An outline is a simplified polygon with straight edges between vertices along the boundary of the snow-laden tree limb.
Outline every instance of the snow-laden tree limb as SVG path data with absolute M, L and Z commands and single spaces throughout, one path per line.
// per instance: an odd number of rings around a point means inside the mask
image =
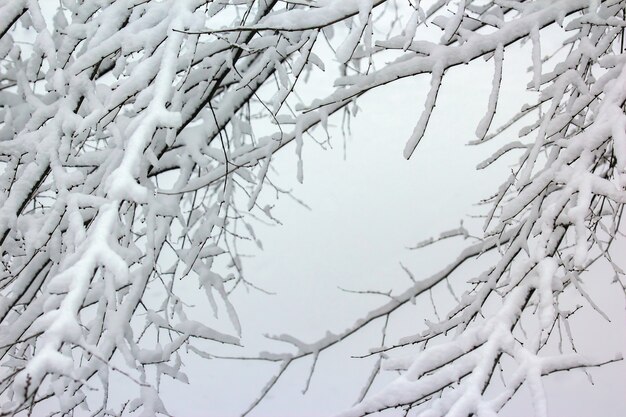
M 30 413 L 39 403 L 57 396 L 59 413 L 69 413 L 86 406 L 92 415 L 117 415 L 142 408 L 143 415 L 168 414 L 157 393 L 162 374 L 186 382 L 179 350 L 183 348 L 202 354 L 193 343 L 239 345 L 242 327 L 228 295 L 241 285 L 256 288 L 243 274 L 237 240 L 257 240 L 248 218 L 256 213 L 272 224 L 276 220 L 260 195 L 264 187 L 275 187 L 269 169 L 274 153 L 295 141 L 299 181 L 303 181 L 303 140 L 318 127 L 328 130 L 328 118 L 342 111 L 349 115 L 360 95 L 406 77 L 430 76 L 430 89 L 403 154 L 409 159 L 426 135 L 448 69 L 482 58 L 494 61 L 492 89 L 474 145 L 507 135 L 512 126 L 527 125 L 478 168 L 484 168 L 506 154 L 520 155 L 515 168 L 490 200 L 481 237 L 438 273 L 422 279 L 407 269 L 413 283 L 346 329 L 310 343 L 285 334 L 273 338 L 295 346 L 296 353 L 264 353 L 256 359 L 279 363 L 279 369 L 246 412 L 258 405 L 293 361 L 318 354 L 374 322 L 384 321 L 383 344 L 370 352 L 379 358 L 355 406 L 344 415 L 361 415 L 398 407 L 424 415 L 493 416 L 525 382 L 531 390 L 537 416 L 547 414 L 540 377 L 554 372 L 609 363 L 615 358 L 589 358 L 574 350 L 545 355 L 545 347 L 573 313 L 561 308 L 559 296 L 571 290 L 593 309 L 602 310 L 585 291 L 580 275 L 597 259 L 608 258 L 623 289 L 620 270 L 607 252 L 619 229 L 626 188 L 626 69 L 624 65 L 624 2 L 619 0 L 439 1 L 424 9 L 419 0 L 401 4 L 391 0 L 336 1 L 62 0 L 52 10 L 33 0 L 9 0 L 0 5 L 0 279 L 0 414 Z M 437 286 L 449 286 L 449 277 L 487 252 L 496 255 L 479 277 L 470 276 L 456 307 L 422 332 L 391 343 L 384 332 L 400 307 L 429 293 Z M 528 105 L 503 126 L 493 129 L 507 49 L 527 39 L 531 44 L 532 65 L 527 87 L 537 91 L 537 103 Z M 341 69 L 330 94 L 299 99 L 299 85 L 328 65 L 321 39 L 328 42 Z M 204 292 L 212 312 L 225 311 L 231 330 L 219 331 L 195 319 L 181 287 L 191 280 Z M 137 385 L 127 404 L 109 404 L 109 372 L 119 372 Z M 493 398 L 485 394 L 504 356 L 514 359 L 508 386 Z M 403 371 L 402 376 L 379 393 L 369 393 L 379 372 L 386 368 Z M 568 52 L 560 55 L 544 48 L 545 28 L 557 29 Z M 394 353 L 406 346 L 417 346 L 419 353 L 401 358 Z M 422 37 L 423 30 L 441 27 L 437 42 Z M 436 240 L 469 235 L 465 227 Z M 534 323 L 531 331 L 519 335 L 522 321 Z M 396 8 L 408 19 L 388 15 Z

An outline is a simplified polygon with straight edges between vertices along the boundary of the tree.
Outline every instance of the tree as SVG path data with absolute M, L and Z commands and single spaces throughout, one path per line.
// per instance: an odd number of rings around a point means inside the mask
M 54 396 L 62 414 L 88 405 L 91 415 L 120 414 L 140 408 L 145 416 L 166 412 L 157 392 L 162 374 L 185 381 L 179 351 L 184 348 L 205 356 L 199 342 L 239 345 L 240 323 L 227 295 L 239 287 L 250 286 L 242 270 L 236 241 L 256 238 L 250 219 L 279 222 L 258 198 L 264 188 L 284 193 L 271 179 L 271 156 L 293 141 L 299 156 L 306 135 L 327 127 L 328 117 L 343 112 L 348 119 L 361 95 L 402 78 L 430 75 L 431 87 L 404 154 L 409 159 L 425 134 L 446 70 L 484 57 L 494 63 L 492 93 L 473 145 L 508 135 L 511 127 L 526 126 L 479 168 L 484 168 L 507 153 L 519 154 L 516 167 L 493 196 L 483 202 L 489 206 L 479 240 L 465 249 L 449 266 L 431 277 L 411 277 L 413 284 L 342 332 L 309 344 L 285 335 L 279 339 L 296 346 L 296 354 L 265 353 L 256 358 L 281 365 L 251 408 L 264 398 L 289 364 L 304 357 L 313 357 L 377 320 L 388 322 L 399 307 L 446 283 L 452 271 L 488 252 L 497 254 L 479 277 L 471 277 L 455 308 L 425 331 L 374 351 L 380 358 L 356 405 L 344 414 L 358 416 L 397 407 L 423 415 L 494 416 L 525 382 L 531 389 L 537 416 L 547 415 L 540 376 L 563 370 L 603 365 L 621 358 L 589 358 L 576 352 L 575 345 L 545 354 L 572 314 L 561 300 L 574 294 L 601 311 L 585 291 L 579 276 L 600 258 L 608 260 L 623 291 L 622 272 L 608 251 L 618 232 L 625 200 L 626 138 L 623 1 L 438 1 L 427 7 L 415 1 L 370 0 L 322 1 L 263 1 L 143 0 L 60 1 L 52 10 L 35 1 L 10 0 L 0 5 L 1 202 L 0 343 L 2 414 L 28 413 Z M 537 102 L 526 106 L 501 127 L 491 128 L 497 106 L 506 48 L 530 40 L 533 60 L 530 89 L 537 91 Z M 196 320 L 185 302 L 185 285 L 192 281 L 205 293 L 212 310 L 225 309 L 233 328 L 229 335 Z M 324 68 L 324 39 L 341 65 L 334 91 L 307 104 L 298 100 L 308 78 Z M 134 380 L 140 388 L 140 396 L 123 405 L 109 403 L 109 372 L 114 371 Z M 385 359 L 388 368 L 401 370 L 403 375 L 382 392 L 368 393 Z M 495 395 L 485 393 L 508 356 L 508 384 Z M 545 30 L 555 30 L 564 41 L 561 50 L 544 51 Z M 408 360 L 393 357 L 394 349 L 411 344 L 420 352 Z M 469 233 L 463 227 L 417 246 Z M 440 41 L 430 41 L 429 32 L 442 30 Z M 519 323 L 533 323 L 523 332 Z M 302 158 L 297 177 L 302 180 Z

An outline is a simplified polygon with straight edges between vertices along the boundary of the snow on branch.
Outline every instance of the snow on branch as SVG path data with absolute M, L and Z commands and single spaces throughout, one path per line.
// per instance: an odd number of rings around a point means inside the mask
M 357 416 L 397 407 L 426 416 L 494 416 L 524 383 L 530 387 L 537 416 L 547 415 L 540 376 L 569 369 L 601 366 L 620 358 L 588 358 L 576 351 L 567 320 L 579 307 L 569 311 L 560 298 L 566 291 L 575 292 L 584 304 L 605 315 L 580 283 L 580 275 L 599 259 L 609 259 L 623 291 L 620 268 L 610 259 L 609 248 L 617 235 L 626 198 L 626 69 L 624 55 L 624 2 L 576 0 L 492 1 L 438 0 L 425 11 L 419 1 L 368 0 L 226 1 L 184 0 L 100 0 L 47 2 L 6 0 L 0 6 L 0 415 L 30 414 L 43 402 L 65 415 L 84 407 L 95 417 L 142 409 L 144 415 L 169 414 L 158 393 L 163 374 L 186 383 L 181 354 L 187 350 L 211 358 L 215 345 L 241 345 L 242 327 L 230 294 L 242 287 L 263 291 L 244 271 L 236 242 L 248 238 L 261 247 L 252 218 L 276 224 L 264 189 L 286 193 L 272 182 L 271 158 L 290 143 L 295 143 L 299 181 L 304 179 L 304 141 L 335 114 L 354 115 L 359 96 L 406 77 L 430 76 L 430 89 L 422 106 L 417 104 L 414 132 L 406 139 L 405 158 L 420 150 L 449 69 L 480 59 L 493 60 L 494 70 L 486 112 L 476 129 L 476 145 L 499 137 L 508 141 L 478 166 L 484 169 L 506 154 L 519 157 L 509 176 L 490 199 L 484 229 L 449 265 L 426 279 L 408 270 L 412 285 L 386 294 L 385 301 L 344 330 L 307 343 L 289 334 L 273 337 L 294 347 L 295 353 L 262 353 L 256 358 L 280 365 L 245 413 L 254 409 L 270 392 L 292 362 L 314 357 L 308 387 L 320 353 L 376 322 L 384 321 L 382 340 L 367 355 L 378 359 L 354 406 L 342 415 Z M 494 130 L 508 48 L 525 40 L 532 44 L 528 88 L 536 92 L 537 100 Z M 445 285 L 458 303 L 424 330 L 392 342 L 385 331 L 399 309 L 428 294 L 434 307 L 433 290 Z M 117 372 L 136 383 L 125 404 L 109 404 L 110 372 Z M 303 97 L 301 85 L 323 70 L 329 71 L 334 83 Z M 227 323 L 195 319 L 193 306 L 200 295 L 216 316 L 224 311 Z M 502 369 L 503 355 L 514 360 L 507 385 L 492 396 L 493 376 Z M 571 350 L 546 353 L 555 332 L 570 334 Z M 386 369 L 400 370 L 402 376 L 376 393 L 373 381 Z M 490 253 L 482 274 L 468 276 L 463 267 Z M 418 248 L 455 236 L 475 236 L 463 227 L 421 243 Z M 547 50 L 546 36 L 560 36 L 567 54 Z M 465 291 L 457 297 L 450 282 L 461 275 Z M 440 27 L 438 42 L 422 34 Z M 331 73 L 330 60 L 339 64 L 339 73 Z M 406 357 L 398 354 L 411 346 L 417 349 Z M 515 138 L 508 131 L 523 124 Z
M 547 416 L 547 401 L 540 377 L 554 372 L 605 365 L 622 359 L 622 355 L 592 358 L 577 352 L 567 319 L 584 304 L 609 319 L 576 278 L 601 258 L 612 262 L 608 250 L 618 231 L 626 198 L 623 175 L 626 87 L 626 69 L 623 54 L 623 2 L 599 2 L 591 9 L 587 1 L 489 2 L 481 7 L 459 2 L 453 7 L 443 0 L 438 6 L 449 5 L 457 13 L 437 19 L 437 8 L 427 16 L 445 32 L 439 43 L 423 40 L 408 41 L 402 36 L 377 42 L 377 47 L 401 53 L 398 58 L 367 74 L 349 74 L 338 80 L 339 88 L 326 98 L 315 100 L 304 110 L 307 115 L 354 98 L 401 78 L 430 74 L 431 84 L 421 116 L 405 150 L 406 158 L 418 151 L 447 69 L 482 57 L 495 60 L 495 70 L 487 112 L 477 128 L 475 145 L 496 137 L 507 138 L 507 143 L 477 167 L 482 170 L 507 153 L 518 155 L 516 164 L 495 195 L 483 202 L 491 205 L 481 241 L 465 249 L 456 262 L 420 282 L 419 274 L 405 269 L 414 285 L 403 291 L 371 292 L 387 296 L 387 301 L 363 316 L 343 331 L 329 335 L 306 346 L 316 346 L 282 358 L 281 370 L 303 356 L 315 355 L 378 321 L 386 329 L 399 307 L 427 293 L 434 305 L 431 288 L 450 287 L 450 279 L 464 279 L 467 290 L 459 297 L 453 294 L 458 304 L 436 322 L 425 320 L 426 330 L 377 347 L 361 357 L 379 356 L 355 406 L 340 416 L 363 416 L 394 408 L 424 416 L 495 416 L 524 383 L 530 389 L 536 416 Z M 488 134 L 496 111 L 507 48 L 524 39 L 532 42 L 529 89 L 538 91 L 538 104 L 527 106 L 494 133 Z M 559 26 L 568 55 L 543 57 L 543 28 Z M 401 376 L 381 390 L 368 395 L 373 382 L 384 369 L 402 371 Z M 418 243 L 416 250 L 452 236 L 469 236 L 464 228 Z M 461 264 L 483 265 L 483 274 L 465 277 Z M 568 313 L 564 294 L 574 292 L 582 302 Z M 550 350 L 556 336 L 561 340 L 563 331 L 570 339 L 570 352 L 559 341 L 557 354 Z M 528 123 L 509 141 L 508 128 Z M 477 261 L 486 254 L 494 254 L 494 261 Z M 260 399 L 268 395 L 275 380 L 262 391 Z M 503 356 L 513 359 L 503 371 Z M 496 373 L 506 380 L 504 387 L 496 381 Z

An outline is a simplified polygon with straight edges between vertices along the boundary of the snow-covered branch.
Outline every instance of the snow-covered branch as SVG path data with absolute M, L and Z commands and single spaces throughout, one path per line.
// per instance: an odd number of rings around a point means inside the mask
M 296 348 L 296 353 L 263 353 L 257 359 L 279 363 L 279 369 L 246 412 L 259 405 L 292 362 L 311 356 L 314 368 L 320 353 L 376 322 L 384 321 L 382 341 L 369 353 L 379 357 L 356 405 L 343 414 L 358 416 L 397 407 L 426 416 L 494 416 L 525 382 L 531 390 L 537 416 L 547 415 L 540 376 L 564 370 L 603 365 L 617 358 L 588 358 L 574 348 L 546 353 L 548 344 L 573 313 L 561 304 L 561 295 L 573 293 L 604 315 L 585 290 L 580 277 L 593 262 L 605 258 L 619 271 L 608 250 L 618 232 L 626 193 L 626 70 L 624 52 L 624 2 L 620 0 L 437 1 L 425 10 L 420 1 L 366 0 L 247 0 L 100 0 L 47 2 L 6 0 L 0 6 L 0 415 L 28 414 L 42 402 L 57 396 L 56 410 L 67 415 L 84 406 L 96 417 L 141 409 L 144 415 L 169 414 L 157 394 L 163 374 L 185 382 L 180 350 L 241 344 L 242 325 L 228 295 L 240 287 L 259 288 L 246 278 L 236 243 L 243 238 L 259 243 L 250 221 L 252 215 L 276 223 L 262 190 L 275 187 L 270 168 L 273 155 L 294 141 L 300 182 L 304 176 L 302 152 L 306 136 L 329 127 L 328 118 L 339 113 L 350 114 L 360 96 L 406 77 L 430 76 L 430 86 L 403 155 L 410 159 L 426 136 L 448 70 L 481 58 L 494 61 L 490 96 L 473 145 L 504 137 L 507 143 L 478 166 L 482 170 L 506 155 L 519 156 L 511 174 L 489 200 L 484 227 L 476 233 L 464 227 L 418 244 L 415 249 L 459 236 L 477 239 L 442 271 L 425 278 L 407 269 L 412 285 L 401 291 L 384 293 L 386 301 L 344 330 L 309 343 L 287 334 L 273 337 Z M 395 341 L 386 338 L 386 328 L 402 306 L 432 295 L 431 289 L 450 285 L 450 278 L 485 254 L 493 254 L 479 276 L 465 276 L 466 290 L 446 316 L 426 324 L 426 330 Z M 538 98 L 500 127 L 494 127 L 508 49 L 525 40 L 532 44 L 528 87 Z M 203 291 L 214 314 L 224 311 L 228 325 L 214 325 L 194 318 L 192 286 Z M 138 393 L 128 393 L 128 405 L 109 404 L 110 372 L 117 372 L 135 382 Z M 513 359 L 508 385 L 493 397 L 486 394 L 505 357 Z M 370 393 L 374 381 L 383 369 L 401 370 L 402 376 L 382 391 Z M 326 69 L 332 84 L 307 92 L 303 85 Z M 547 50 L 543 40 L 547 30 L 560 38 L 568 53 Z M 395 353 L 412 346 L 418 351 L 404 358 Z M 340 69 L 336 74 L 327 66 L 333 59 Z M 516 136 L 509 130 L 524 125 Z M 532 323 L 526 333 L 520 323 Z

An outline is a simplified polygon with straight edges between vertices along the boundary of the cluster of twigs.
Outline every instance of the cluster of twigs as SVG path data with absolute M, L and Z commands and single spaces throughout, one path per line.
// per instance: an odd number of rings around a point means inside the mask
M 511 127 L 527 122 L 517 137 L 480 166 L 485 167 L 506 153 L 519 153 L 516 168 L 491 199 L 481 241 L 465 249 L 454 262 L 432 277 L 420 279 L 344 331 L 310 344 L 286 336 L 279 338 L 296 346 L 296 354 L 265 354 L 258 359 L 278 362 L 280 367 L 248 411 L 258 405 L 291 362 L 318 354 L 379 319 L 387 323 L 398 308 L 446 281 L 461 266 L 488 252 L 498 252 L 497 260 L 471 282 L 457 305 L 440 323 L 429 323 L 426 331 L 374 351 L 380 358 L 356 405 L 344 415 L 363 415 L 395 407 L 431 415 L 495 415 L 525 381 L 532 389 L 537 416 L 547 413 L 539 377 L 561 370 L 605 364 L 607 359 L 587 359 L 571 349 L 547 357 L 543 349 L 571 314 L 558 304 L 562 293 L 576 291 L 597 309 L 580 284 L 580 274 L 599 258 L 608 258 L 621 285 L 621 271 L 607 252 L 618 231 L 625 195 L 626 145 L 626 74 L 623 51 L 624 5 L 622 1 L 439 1 L 424 10 L 419 1 L 395 2 L 390 0 L 300 1 L 112 0 L 62 1 L 51 12 L 34 0 L 9 0 L 0 5 L 0 250 L 0 414 L 27 413 L 49 398 L 58 397 L 58 412 L 69 413 L 84 405 L 92 415 L 117 415 L 143 407 L 144 414 L 167 413 L 157 394 L 161 374 L 185 381 L 179 351 L 183 346 L 199 352 L 213 343 L 239 345 L 240 323 L 227 295 L 240 285 L 253 285 L 244 278 L 236 246 L 239 239 L 257 239 L 247 219 L 255 213 L 274 223 L 270 206 L 258 203 L 263 186 L 276 188 L 268 176 L 272 156 L 290 142 L 295 142 L 301 181 L 303 136 L 318 125 L 326 128 L 328 117 L 348 108 L 362 94 L 402 78 L 430 74 L 431 88 L 404 155 L 411 157 L 425 133 L 447 69 L 484 57 L 494 62 L 493 88 L 486 115 L 478 126 L 476 145 L 509 133 Z M 507 48 L 527 38 L 532 43 L 533 67 L 530 88 L 538 91 L 538 102 L 528 106 L 501 128 L 492 129 Z M 326 67 L 316 52 L 328 40 L 342 69 L 332 95 L 297 105 L 297 86 L 312 71 Z M 193 281 L 205 291 L 212 310 L 225 309 L 232 325 L 232 334 L 222 333 L 190 317 L 181 282 Z M 108 403 L 111 369 L 133 379 L 140 389 L 124 405 Z M 516 362 L 506 388 L 495 398 L 484 395 L 504 355 Z M 566 50 L 544 59 L 542 45 L 543 28 L 560 26 Z M 382 367 L 405 371 L 386 390 L 370 396 L 368 391 Z M 441 27 L 443 35 L 437 43 L 420 38 L 420 31 L 428 25 Z M 393 357 L 394 349 L 413 344 L 421 352 L 407 359 Z M 532 331 L 520 335 L 520 320 L 538 320 Z M 258 132 L 276 124 L 279 131 L 259 138 Z M 382 65 L 375 57 L 383 52 L 396 58 Z M 486 303 L 495 299 L 501 307 L 484 312 Z M 381 40 L 376 25 L 388 25 Z M 155 369 L 156 381 L 149 379 L 148 369 Z

